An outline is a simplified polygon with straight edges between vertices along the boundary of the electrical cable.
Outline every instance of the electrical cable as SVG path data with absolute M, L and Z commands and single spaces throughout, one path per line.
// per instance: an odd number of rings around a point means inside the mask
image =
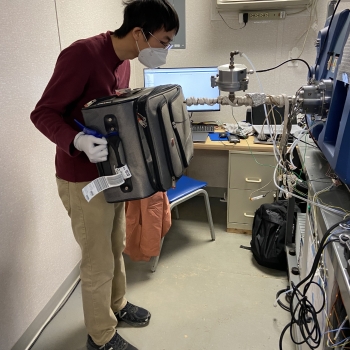
M 220 12 L 218 10 L 218 14 L 219 14 L 223 21 L 226 25 L 228 27 L 233 30 L 238 30 L 243 29 L 246 25 L 246 23 L 243 24 L 245 25 L 239 28 L 234 28 L 230 27 L 226 21 L 224 19 Z
M 298 141 L 301 142 L 311 147 L 316 148 L 318 147 L 314 145 L 305 141 L 301 140 Z M 292 136 L 294 139 L 297 139 L 293 133 Z
M 346 341 L 347 336 L 343 332 L 347 330 L 350 330 L 349 326 L 345 327 L 345 323 L 341 328 L 339 326 L 335 327 L 332 324 L 330 317 L 336 318 L 337 325 L 344 322 L 339 319 L 336 306 L 338 299 L 342 305 L 342 300 L 340 294 L 339 288 L 336 289 L 338 290 L 336 293 L 335 298 L 331 307 L 330 308 L 329 314 L 324 310 L 328 331 L 324 331 L 323 335 L 327 335 L 326 345 L 327 343 L 327 349 L 329 348 L 333 349 L 337 348 L 339 350 L 339 348 L 333 346 L 336 339 L 331 340 L 330 333 L 339 331 L 342 333 L 343 341 L 341 349 L 349 349 L 349 347 L 344 347 L 348 344 Z M 340 234 L 344 231 L 340 228 L 333 230 L 333 231 L 329 238 L 334 235 Z M 326 269 L 325 258 L 326 254 L 323 254 L 323 269 Z M 320 279 L 323 284 L 323 288 L 326 288 L 326 280 Z M 326 299 L 326 305 L 328 305 L 327 298 Z M 335 288 L 335 284 L 333 288 Z
M 343 328 L 345 324 L 348 320 L 348 315 L 347 315 L 339 327 L 338 331 L 337 332 L 334 337 L 334 339 L 335 341 L 338 337 L 340 333 L 340 332 Z
M 339 239 L 328 239 L 334 234 L 333 230 L 337 228 L 340 224 L 350 221 L 347 219 L 339 222 L 331 226 L 324 234 L 320 243 L 320 247 L 316 253 L 312 267 L 308 275 L 296 285 L 292 282 L 292 292 L 289 304 L 289 307 L 284 305 L 289 311 L 291 315 L 291 322 L 286 325 L 281 334 L 279 344 L 279 349 L 282 350 L 282 343 L 284 335 L 289 328 L 290 330 L 290 335 L 293 342 L 298 345 L 306 343 L 312 349 L 316 349 L 320 345 L 321 337 L 320 329 L 317 318 L 317 314 L 321 312 L 325 303 L 325 295 L 323 290 L 320 285 L 313 281 L 316 272 L 323 252 L 326 246 L 331 243 L 339 241 Z M 322 293 L 323 299 L 322 307 L 318 310 L 315 310 L 312 304 L 308 300 L 306 294 L 312 284 L 316 284 L 320 289 Z M 303 340 L 300 342 L 295 341 L 292 328 L 293 324 L 299 327 Z M 298 289 L 306 282 L 302 292 Z M 308 324 L 313 325 L 311 329 L 309 328 Z M 297 299 L 295 306 L 294 304 L 295 298 Z M 310 339 L 314 343 L 310 345 Z M 299 317 L 295 317 L 297 313 Z
M 305 48 L 306 41 L 310 30 L 311 29 L 311 25 L 313 17 L 313 15 L 312 14 L 315 9 L 315 21 L 317 21 L 317 9 L 316 7 L 318 0 L 314 0 L 311 5 L 310 18 L 310 20 L 308 28 L 306 32 L 306 34 L 302 34 L 306 36 L 305 37 L 302 49 L 298 57 L 297 56 L 298 60 L 301 56 Z M 302 36 L 296 41 L 298 42 Z
M 58 16 L 57 5 L 56 0 L 54 0 L 55 9 L 55 13 L 57 29 L 59 42 L 60 51 L 61 53 L 62 49 L 61 37 L 59 23 Z
M 333 187 L 333 183 L 330 184 L 330 185 L 323 189 L 314 193 L 313 198 L 312 197 L 313 202 L 316 202 L 317 197 L 321 194 L 326 192 L 332 189 Z M 314 227 L 317 227 L 317 219 L 316 221 L 317 215 L 316 210 L 316 206 L 314 206 L 312 207 L 313 213 Z M 322 203 L 321 203 L 321 204 L 325 205 Z M 345 213 L 346 215 L 346 212 Z
M 348 318 L 348 316 L 345 317 L 343 321 L 340 321 L 337 313 L 336 306 L 337 300 L 339 299 L 341 300 L 339 288 L 338 291 L 335 297 L 335 299 L 332 306 L 330 310 L 330 314 L 325 313 L 327 324 L 329 330 L 324 332 L 324 335 L 327 335 L 327 339 L 326 344 L 328 348 L 335 349 L 339 349 L 338 345 L 343 347 L 340 349 L 349 349 L 349 347 L 344 348 L 349 343 L 348 338 L 343 331 L 350 330 L 350 328 L 346 327 L 345 326 L 346 322 L 344 323 Z M 333 326 L 329 316 L 332 316 L 337 319 L 336 320 L 338 326 L 340 323 L 340 326 L 334 327 Z M 343 339 L 339 342 L 337 344 L 333 341 L 337 341 L 336 340 L 340 334 L 341 331 Z M 332 340 L 330 336 L 331 333 L 336 332 L 338 333 L 339 330 L 339 334 L 335 334 L 337 335 Z M 332 235 L 337 233 L 333 231 Z
M 331 205 L 327 203 L 324 203 L 321 198 L 318 198 L 318 199 L 321 203 L 322 204 L 327 206 L 328 207 L 342 210 L 344 213 L 345 214 L 343 218 L 345 219 L 346 217 L 350 215 L 350 211 L 347 210 L 341 207 Z
M 277 305 L 277 304 L 283 309 L 288 312 L 291 310 L 279 300 L 283 294 L 287 294 L 286 295 L 290 292 L 292 292 L 292 289 L 288 288 L 285 289 L 283 289 L 277 292 L 276 297 L 276 299 L 273 305 L 274 305 L 275 308 Z
M 313 4 L 308 4 L 305 8 L 297 12 L 290 13 L 286 13 L 286 16 L 290 16 L 301 13 L 309 9 L 312 5 Z
M 261 70 L 256 71 L 256 73 L 261 73 L 273 70 L 277 68 L 278 68 L 286 63 L 293 61 L 300 61 L 307 65 L 309 72 L 309 77 L 312 77 L 312 74 L 310 66 L 305 60 L 298 58 L 296 59 L 291 59 L 287 60 L 276 66 L 272 68 Z
M 350 221 L 347 219 L 339 222 L 331 226 L 324 234 L 320 243 L 320 247 L 317 252 L 311 269 L 308 275 L 296 285 L 292 282 L 292 292 L 289 306 L 284 306 L 289 309 L 291 316 L 291 322 L 288 323 L 282 331 L 279 343 L 279 349 L 283 350 L 282 344 L 283 338 L 287 330 L 289 329 L 291 338 L 294 343 L 298 345 L 306 343 L 312 349 L 317 349 L 321 341 L 321 333 L 317 318 L 317 314 L 321 312 L 325 303 L 325 295 L 323 290 L 320 285 L 313 281 L 316 272 L 323 252 L 327 245 L 334 242 L 339 241 L 339 239 L 327 239 L 333 234 L 333 230 L 341 224 Z M 316 310 L 307 298 L 306 293 L 312 284 L 316 285 L 320 288 L 323 299 L 322 307 L 318 310 Z M 293 332 L 293 327 L 294 323 L 300 329 L 300 333 L 304 341 L 298 342 L 294 339 Z M 299 288 L 305 283 L 306 283 L 301 292 Z M 312 326 L 310 330 L 309 324 Z
M 316 140 L 311 132 L 309 134 L 315 144 L 320 151 L 322 152 L 322 151 L 319 145 L 318 144 L 317 140 Z M 308 118 L 306 116 L 305 118 L 305 122 L 308 128 L 309 128 Z
M 320 179 L 323 179 L 321 178 L 319 179 L 313 179 L 305 180 L 305 182 L 316 182 L 328 184 L 330 183 L 325 181 L 320 181 Z M 326 179 L 328 178 L 323 178 L 325 179 Z
M 338 0 L 338 1 L 335 7 L 329 23 L 325 39 L 323 44 L 320 50 L 317 61 L 315 66 L 315 70 L 319 64 L 320 58 L 321 58 L 326 45 L 329 33 L 333 20 L 335 14 L 337 10 L 339 4 L 341 0 Z
M 300 190 L 294 189 L 295 192 L 302 196 L 308 197 L 309 196 L 305 193 L 298 191 Z
M 306 127 L 301 131 L 297 138 L 290 147 L 287 152 L 288 153 L 292 154 L 294 149 L 299 142 L 302 137 L 307 133 L 310 133 L 313 128 L 323 123 L 321 122 L 317 122 L 319 123 L 314 123 L 310 128 Z M 294 166 L 293 162 L 291 158 L 291 163 L 295 168 L 295 164 Z
M 314 202 L 310 200 L 294 194 L 283 188 L 278 185 L 276 179 L 277 168 L 281 165 L 277 164 L 274 171 L 273 177 L 275 186 L 281 191 L 286 194 L 288 195 L 288 194 L 304 201 L 308 203 L 308 204 L 312 204 L 317 206 L 325 210 L 333 213 L 341 217 L 345 216 L 344 215 L 344 213 L 337 210 L 331 208 L 327 206 L 317 203 Z
M 246 54 L 242 53 L 241 53 L 244 58 L 249 62 L 257 78 L 258 82 L 258 83 L 262 94 L 264 92 L 263 89 L 258 73 L 255 68 L 255 67 L 251 61 Z M 274 155 L 276 159 L 277 163 L 281 163 L 280 162 L 282 158 L 276 145 L 275 139 L 273 138 L 272 137 L 273 143 L 273 145 Z M 268 119 L 268 115 L 267 113 L 266 106 L 264 103 L 263 107 L 264 106 L 265 117 L 267 118 L 267 123 L 271 134 L 272 134 L 271 131 L 272 130 Z
M 275 168 L 277 166 L 269 164 L 265 164 L 261 163 L 256 159 L 254 154 L 247 139 L 244 139 L 247 144 L 247 145 L 249 149 L 250 153 L 254 159 L 256 163 L 262 166 L 267 166 L 271 168 Z M 231 107 L 232 109 L 232 116 L 235 121 L 237 124 L 238 126 L 238 123 L 234 115 L 233 114 L 233 107 Z
M 248 146 L 249 150 L 255 161 L 258 165 L 262 166 L 266 166 L 274 168 L 276 167 L 273 165 L 260 163 L 256 158 L 251 148 L 247 139 L 245 139 L 246 142 Z M 232 116 L 235 121 L 237 125 L 239 125 L 235 117 L 234 116 L 233 112 L 233 108 L 231 105 L 232 112 Z
M 245 139 L 246 142 L 250 152 L 254 159 L 256 163 L 260 165 L 261 166 L 265 166 L 273 168 L 277 167 L 273 165 L 260 163 L 256 158 L 251 148 L 247 139 Z
M 256 192 L 260 191 L 269 185 L 272 181 L 272 180 L 260 188 L 255 190 L 250 193 L 249 198 L 251 201 L 259 199 L 266 197 L 266 195 L 270 193 L 271 191 L 271 190 L 262 195 L 256 197 L 252 197 L 252 194 Z
M 271 113 L 274 124 L 274 134 L 277 135 L 277 134 L 276 130 L 277 126 L 276 120 L 274 114 L 274 106 L 272 106 L 269 111 L 266 117 L 263 122 L 261 130 L 258 136 L 257 135 L 258 140 L 266 140 L 267 138 L 265 134 L 264 133 L 264 127 L 266 122 L 270 115 Z M 265 105 L 266 107 L 266 104 Z
M 350 330 L 350 328 L 345 327 L 343 328 L 333 329 L 329 331 L 327 331 L 323 333 L 324 335 L 329 333 L 338 332 L 336 331 Z
M 286 154 L 290 153 L 290 162 L 294 168 L 296 168 L 293 162 L 292 157 L 292 156 L 294 149 L 300 140 L 304 135 L 307 131 L 308 132 L 310 131 L 305 127 L 306 128 L 302 129 L 300 133 L 296 139 L 297 140 L 294 140 L 292 144 L 287 151 Z

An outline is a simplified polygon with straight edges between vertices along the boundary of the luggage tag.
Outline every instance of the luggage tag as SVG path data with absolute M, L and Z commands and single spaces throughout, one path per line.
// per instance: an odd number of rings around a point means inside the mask
M 106 114 L 104 117 L 104 126 L 107 133 L 107 137 L 109 145 L 113 151 L 116 159 L 116 165 L 114 165 L 114 169 L 119 169 L 122 174 L 125 183 L 120 186 L 120 189 L 123 193 L 130 192 L 133 190 L 132 180 L 130 179 L 131 175 L 129 170 L 125 163 L 126 161 L 124 158 L 124 149 L 122 140 L 119 135 L 119 127 L 117 119 L 114 114 Z
M 137 113 L 137 119 L 138 123 L 143 127 L 141 128 L 146 128 L 147 126 L 147 119 L 139 113 Z
M 114 167 L 115 173 L 117 174 L 121 174 L 124 180 L 130 178 L 132 176 L 130 171 L 127 165 L 124 165 L 124 166 L 117 168 L 119 167 Z
M 115 90 L 115 95 L 118 97 L 129 97 L 143 90 L 145 88 L 137 88 L 132 90 L 129 88 L 124 88 L 126 89 L 121 89 Z
M 115 167 L 114 169 L 116 174 L 109 176 L 103 176 L 96 179 L 91 182 L 82 189 L 83 194 L 88 203 L 89 201 L 99 193 L 109 188 L 118 187 L 124 184 L 126 179 L 130 178 L 132 176 L 130 171 L 127 165 L 125 165 L 119 168 Z
M 125 97 L 129 95 L 131 91 L 131 89 L 129 88 L 124 88 L 126 89 L 121 89 L 115 90 L 115 95 L 119 97 Z
M 94 180 L 83 188 L 82 192 L 85 198 L 88 202 L 99 193 L 109 188 L 118 187 L 124 184 L 126 179 L 130 178 L 132 176 L 129 169 L 127 165 L 123 165 L 123 166 L 119 168 L 115 167 L 115 175 L 106 176 L 102 176 Z M 88 135 L 92 135 L 99 138 L 106 137 L 108 140 L 108 137 L 118 135 L 117 131 L 111 133 L 107 135 L 103 135 L 92 129 L 88 128 L 75 119 L 76 123 L 83 132 Z
M 120 186 L 125 183 L 122 173 L 117 173 L 119 174 L 108 176 L 103 176 L 96 179 L 91 182 L 82 189 L 82 192 L 84 196 L 88 203 L 89 201 L 99 193 L 109 188 L 116 187 Z

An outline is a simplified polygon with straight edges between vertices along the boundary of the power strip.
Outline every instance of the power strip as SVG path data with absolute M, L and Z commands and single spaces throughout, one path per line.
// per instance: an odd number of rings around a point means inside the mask
M 243 15 L 244 13 L 248 13 L 248 23 L 249 21 L 260 20 L 270 20 L 283 19 L 287 16 L 286 15 L 285 11 L 247 11 L 239 13 L 239 23 L 242 24 L 244 23 L 243 19 Z

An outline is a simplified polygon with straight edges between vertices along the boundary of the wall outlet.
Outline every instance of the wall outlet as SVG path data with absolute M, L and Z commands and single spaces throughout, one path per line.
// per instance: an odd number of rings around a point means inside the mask
M 248 22 L 250 21 L 263 20 L 268 20 L 283 19 L 287 16 L 286 15 L 285 11 L 246 11 L 238 13 L 240 22 L 243 18 L 243 13 L 248 13 Z M 243 23 L 243 20 L 242 22 L 239 23 Z

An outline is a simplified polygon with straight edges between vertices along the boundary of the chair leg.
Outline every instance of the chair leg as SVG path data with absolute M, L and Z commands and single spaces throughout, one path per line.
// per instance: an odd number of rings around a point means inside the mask
M 210 205 L 209 196 L 207 192 L 205 190 L 201 189 L 201 190 L 196 191 L 196 195 L 201 194 L 203 194 L 205 203 L 208 221 L 211 233 L 211 237 L 214 242 L 215 238 L 215 232 L 212 218 Z M 160 247 L 160 251 L 158 256 L 152 258 L 152 262 L 153 264 L 150 271 L 154 272 L 156 271 L 160 256 L 161 250 L 163 245 L 164 237 L 163 237 L 161 241 Z M 170 210 L 175 209 L 176 218 L 179 219 L 179 215 L 178 211 L 177 204 L 181 204 L 179 202 L 177 203 L 172 203 L 170 206 Z M 189 198 L 184 198 L 181 200 L 185 201 Z
M 179 214 L 178 207 L 176 206 L 174 207 L 176 219 L 179 220 Z
M 163 237 L 160 244 L 160 248 L 159 255 L 157 256 L 152 258 L 153 262 L 153 264 L 150 271 L 155 272 L 159 261 L 160 255 L 161 252 L 164 239 L 164 237 Z
M 203 193 L 206 209 L 208 221 L 210 228 L 212 240 L 215 240 L 215 234 L 212 217 L 211 212 L 209 197 L 207 192 L 205 190 Z

